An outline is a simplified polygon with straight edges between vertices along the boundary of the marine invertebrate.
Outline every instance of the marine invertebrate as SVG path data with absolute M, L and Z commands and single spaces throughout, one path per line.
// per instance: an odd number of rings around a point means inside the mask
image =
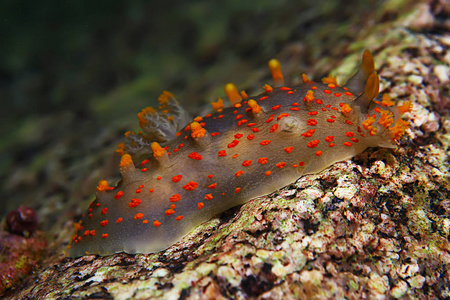
M 212 104 L 215 113 L 196 118 L 188 124 L 188 114 L 180 107 L 173 94 L 165 91 L 159 99 L 160 105 L 157 110 L 150 107 L 142 110 L 138 115 L 142 133 L 126 133 L 128 143 L 119 145 L 117 152 L 123 156 L 119 166 L 122 178 L 116 187 L 110 187 L 106 180 L 101 180 L 97 188 L 96 199 L 91 204 L 81 223 L 77 224 L 77 233 L 72 240 L 70 256 L 89 254 L 109 254 L 123 251 L 131 253 L 145 253 L 158 251 L 168 247 L 202 222 L 227 209 L 280 188 L 306 174 L 317 173 L 335 162 L 350 158 L 370 147 L 396 147 L 396 142 L 404 133 L 408 124 L 400 118 L 401 114 L 409 109 L 410 103 L 395 107 L 394 102 L 384 96 L 382 100 L 375 100 L 379 90 L 379 78 L 374 69 L 373 57 L 369 51 L 364 51 L 361 68 L 347 83 L 345 87 L 340 87 L 332 77 L 325 78 L 322 83 L 312 82 L 303 74 L 303 84 L 298 86 L 284 86 L 279 61 L 273 60 L 268 63 L 277 87 L 264 86 L 265 92 L 255 97 L 248 97 L 245 92 L 239 93 L 234 85 L 228 83 L 224 89 L 232 105 L 225 109 L 221 100 Z

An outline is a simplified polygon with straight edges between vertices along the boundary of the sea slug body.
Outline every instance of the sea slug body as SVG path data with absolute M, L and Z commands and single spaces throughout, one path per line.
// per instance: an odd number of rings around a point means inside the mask
M 119 145 L 117 152 L 122 155 L 119 167 L 123 179 L 113 188 L 104 179 L 99 182 L 95 199 L 77 226 L 77 232 L 71 242 L 69 255 L 73 257 L 89 254 L 107 255 L 119 252 L 138 253 L 149 253 L 163 250 L 178 241 L 195 227 L 219 213 L 259 196 L 272 192 L 294 181 L 302 175 L 319 172 L 335 162 L 350 158 L 370 147 L 382 147 L 395 148 L 397 140 L 403 135 L 409 125 L 399 117 L 411 107 L 409 101 L 397 107 L 387 96 L 380 100 L 375 99 L 379 90 L 379 78 L 374 69 L 373 56 L 366 50 L 363 55 L 361 68 L 343 87 L 339 86 L 332 77 L 325 78 L 322 83 L 312 82 L 303 74 L 303 84 L 296 86 L 284 86 L 279 61 L 273 60 L 269 63 L 276 87 L 264 86 L 265 93 L 249 98 L 244 91 L 240 93 L 233 84 L 226 85 L 225 92 L 233 105 L 225 109 L 222 100 L 212 103 L 215 113 L 192 119 L 179 105 L 174 96 L 168 92 L 164 92 L 159 99 L 160 107 L 143 109 L 138 116 L 143 133 L 126 132 L 127 143 Z

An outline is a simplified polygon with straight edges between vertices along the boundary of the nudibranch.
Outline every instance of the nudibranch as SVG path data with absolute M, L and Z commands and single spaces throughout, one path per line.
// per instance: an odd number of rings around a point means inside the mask
M 166 91 L 159 98 L 160 106 L 156 109 L 149 107 L 142 110 L 138 115 L 142 133 L 126 132 L 127 143 L 121 143 L 116 151 L 122 156 L 119 167 L 122 178 L 116 187 L 110 187 L 107 181 L 101 180 L 98 185 L 95 199 L 77 226 L 77 231 L 70 244 L 70 256 L 75 257 L 90 254 L 108 255 L 119 252 L 136 253 L 148 253 L 160 251 L 175 243 L 201 223 L 230 208 L 286 186 L 305 174 L 317 173 L 336 162 L 350 158 L 370 147 L 395 148 L 398 140 L 409 126 L 399 117 L 411 108 L 409 101 L 398 106 L 386 96 L 376 100 L 379 90 L 379 78 L 374 69 L 374 59 L 367 49 L 363 54 L 361 67 L 345 86 L 339 86 L 333 77 L 324 78 L 322 84 L 311 81 L 303 74 L 303 84 L 296 86 L 285 86 L 279 62 L 271 59 L 269 65 L 276 87 L 265 85 L 263 94 L 249 98 L 245 92 L 239 92 L 233 84 L 226 84 L 225 92 L 231 103 L 230 107 L 225 108 L 222 99 L 212 103 L 214 113 L 192 119 L 180 106 L 173 94 Z

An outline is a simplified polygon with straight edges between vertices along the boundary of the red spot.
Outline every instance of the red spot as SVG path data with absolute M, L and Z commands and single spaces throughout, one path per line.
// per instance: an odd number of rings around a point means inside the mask
M 346 120 L 345 123 L 349 125 L 353 125 L 353 122 L 352 122 L 348 120 Z
M 216 118 L 220 118 L 219 119 L 224 117 L 224 115 L 222 114 L 220 115 Z
M 124 193 L 122 192 L 124 191 L 120 191 L 116 193 L 114 197 L 116 199 L 118 199 L 122 197 Z
M 146 224 L 150 221 L 146 220 L 142 220 L 144 221 L 141 223 Z
M 105 232 L 103 235 L 102 233 L 102 238 L 107 238 L 108 236 L 107 232 L 106 234 Z
M 297 164 L 293 164 L 292 166 L 293 168 L 297 168 L 299 166 Z
M 141 189 L 145 186 L 143 185 L 139 185 L 139 187 L 137 188 Z
M 104 214 L 104 216 L 107 212 L 108 208 L 104 207 L 106 208 L 104 208 L 101 210 L 101 214 Z
M 209 184 L 208 188 L 215 189 L 217 187 L 217 183 L 214 183 L 210 185 Z
M 282 114 L 278 115 L 277 120 L 279 120 L 283 118 L 284 117 L 286 117 L 290 115 L 287 113 L 280 113 Z
M 290 108 L 290 110 L 294 111 L 298 111 L 301 109 L 297 107 L 292 107 L 294 108 Z
M 141 193 L 142 190 L 140 189 L 138 189 L 134 192 L 139 193 Z
M 168 216 L 169 216 L 175 213 L 176 212 L 172 209 L 169 209 L 165 211 L 165 215 Z
M 300 104 L 296 102 L 295 102 L 290 105 L 292 106 L 298 106 Z
M 344 144 L 344 145 L 349 147 L 353 145 L 353 144 L 349 142 L 346 142 L 342 144 Z
M 241 125 L 246 123 L 249 121 L 245 119 L 241 119 L 243 120 L 240 120 L 237 122 L 237 126 L 241 126 Z
M 259 99 L 260 100 L 264 100 L 268 98 L 268 96 L 264 96 Z
M 316 151 L 315 155 L 316 153 L 316 156 L 320 156 L 324 153 L 321 151 Z
M 141 204 L 141 200 L 136 198 L 132 198 L 130 203 L 128 203 L 129 207 L 131 208 L 136 207 Z
M 148 160 L 150 159 L 147 159 L 143 160 L 140 164 L 140 166 L 142 166 L 150 161 Z
M 287 94 L 293 94 L 295 92 L 291 91 L 288 91 Z
M 95 230 L 92 230 L 88 233 L 92 236 L 95 236 L 96 235 Z
M 316 99 L 316 103 L 320 105 L 324 103 L 323 102 L 321 99 Z
M 260 145 L 264 145 L 263 146 L 267 145 L 271 143 L 271 140 L 262 140 L 260 143 Z
M 317 145 L 318 145 L 320 141 L 318 140 L 314 140 L 312 141 L 311 141 L 308 143 L 307 144 L 308 147 L 313 148 L 317 147 Z
M 350 140 L 355 143 L 359 142 L 359 140 L 355 138 L 351 138 Z
M 313 119 L 308 119 L 307 121 L 307 125 L 313 126 L 317 125 L 317 121 Z
M 305 164 L 302 160 L 300 163 L 299 161 L 299 166 L 304 166 Z
M 235 119 L 236 120 L 237 120 L 243 117 L 243 116 L 244 115 L 240 114 L 236 116 Z
M 326 108 L 322 108 L 321 107 L 322 111 L 327 111 Z
M 234 154 L 232 157 L 233 159 L 238 157 L 240 155 L 238 154 Z
M 257 124 L 255 123 L 249 123 L 248 122 L 247 127 L 251 127 Z
M 326 94 L 330 94 L 333 92 L 330 90 L 325 89 L 323 92 Z
M 220 150 L 218 153 L 218 157 L 225 156 L 227 155 L 225 150 Z
M 316 111 L 312 111 L 307 113 L 309 114 L 307 115 L 316 115 L 319 113 Z
M 152 188 L 148 190 L 150 191 L 148 192 L 153 193 L 154 192 L 154 188 Z
M 254 135 L 253 134 L 249 134 L 247 137 L 248 140 L 253 140 L 254 139 Z
M 240 177 L 244 172 L 245 171 L 240 170 L 236 172 L 235 175 L 236 177 Z
M 101 221 L 100 224 L 100 225 L 104 227 L 108 224 L 108 220 L 103 220 L 105 221 Z
M 237 133 L 239 134 L 235 134 L 234 137 L 237 139 L 241 138 L 243 135 L 244 134 Z
M 204 199 L 208 200 L 212 200 L 213 198 L 212 194 L 210 193 L 211 194 L 206 194 L 204 198 Z
M 265 174 L 267 176 L 271 175 L 271 171 L 266 171 Z
M 214 136 L 216 136 L 220 134 L 220 132 L 213 132 L 209 135 Z
M 182 179 L 182 175 L 177 175 L 172 177 L 172 181 L 176 183 L 177 182 L 178 182 Z
M 239 143 L 239 141 L 238 140 L 234 140 L 226 146 L 229 148 L 232 148 L 238 145 Z
M 204 207 L 204 203 L 203 202 L 199 202 L 197 205 L 199 210 L 200 210 Z
M 277 106 L 273 106 L 272 109 L 272 110 L 276 110 L 280 108 L 282 106 L 280 105 L 275 105 Z
M 244 163 L 243 161 L 242 166 L 246 166 L 247 167 L 251 165 L 252 164 L 252 160 L 244 160 Z
M 155 227 L 159 227 L 161 224 L 162 223 L 157 220 L 156 219 L 153 223 L 153 224 Z
M 336 145 L 333 143 L 331 143 L 330 142 L 329 147 L 334 147 Z
M 292 152 L 294 148 L 292 147 L 286 147 L 284 148 L 285 152 L 290 153 Z
M 335 121 L 334 119 L 328 119 L 325 121 L 332 123 L 336 122 Z
M 213 174 L 209 174 L 208 177 L 208 178 L 212 179 L 210 178 L 213 178 Z
M 348 137 L 353 137 L 355 134 L 352 132 L 347 132 L 344 134 Z
M 180 215 L 175 218 L 178 222 L 179 221 L 183 219 L 183 215 Z
M 313 137 L 311 136 L 315 133 L 315 129 L 311 129 L 307 130 L 305 133 L 301 134 L 301 135 L 305 137 Z
M 89 230 L 86 230 L 83 235 L 86 236 L 90 235 L 89 234 Z
M 334 93 L 334 96 L 339 97 L 341 96 L 341 93 Z
M 158 175 L 157 180 L 161 180 L 161 178 L 163 177 L 159 176 Z
M 178 194 L 175 194 L 169 198 L 170 200 L 170 202 L 178 202 L 181 198 L 180 194 L 176 193 Z
M 190 158 L 196 160 L 200 160 L 202 159 L 202 155 L 201 155 L 194 151 L 194 152 L 191 153 L 187 156 Z
M 280 87 L 280 90 L 286 91 L 290 91 L 292 89 L 288 87 Z
M 241 189 L 241 187 L 240 189 L 239 187 L 235 189 L 235 193 L 239 193 Z
M 352 93 L 347 91 L 348 92 L 343 93 L 348 96 L 353 96 L 353 94 Z
M 143 172 L 145 172 L 149 169 L 145 168 L 142 168 L 141 171 Z
M 266 121 L 266 123 L 270 123 L 274 118 L 274 117 L 273 113 Z
M 259 132 L 259 128 L 252 128 L 252 131 L 255 132 Z
M 285 167 L 286 163 L 284 162 L 280 162 L 275 165 L 279 168 L 281 168 Z
M 180 148 L 184 147 L 184 143 L 183 145 L 182 143 L 178 145 L 178 148 Z
M 137 213 L 134 217 L 135 221 L 137 219 L 141 219 L 145 216 L 144 215 L 143 213 Z
M 332 142 L 334 140 L 334 136 L 326 136 L 325 139 L 326 142 Z
M 271 133 L 276 132 L 279 126 L 278 124 L 274 124 L 270 129 L 270 131 Z
M 184 184 L 183 189 L 190 191 L 191 191 L 197 188 L 198 187 L 198 183 L 191 181 L 189 182 L 185 185 Z
M 268 162 L 268 158 L 266 157 L 261 157 L 263 158 L 259 158 L 258 161 L 260 164 L 266 164 Z
M 123 218 L 121 217 L 119 217 L 116 221 L 116 223 L 118 223 L 122 222 Z

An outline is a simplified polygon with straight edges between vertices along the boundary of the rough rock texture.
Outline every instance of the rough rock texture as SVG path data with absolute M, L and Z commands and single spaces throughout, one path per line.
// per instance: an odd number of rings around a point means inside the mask
M 407 137 L 397 150 L 370 149 L 348 161 L 338 163 L 317 175 L 303 177 L 284 189 L 251 201 L 201 225 L 181 242 L 160 253 L 145 255 L 118 254 L 106 257 L 88 256 L 76 259 L 64 258 L 58 247 L 69 239 L 70 221 L 48 249 L 48 257 L 34 273 L 25 278 L 21 286 L 6 295 L 6 299 L 66 299 L 79 298 L 124 299 L 270 299 L 377 298 L 450 298 L 450 218 L 449 148 L 450 136 L 449 102 L 450 26 L 448 17 L 450 9 L 445 1 L 430 1 L 412 5 L 406 13 L 399 13 L 394 2 L 387 2 L 378 17 L 379 23 L 368 26 L 352 44 L 346 43 L 349 54 L 336 70 L 336 74 L 348 74 L 357 63 L 363 47 L 372 49 L 382 82 L 382 92 L 389 93 L 393 99 L 411 99 L 415 105 L 407 117 L 413 123 Z M 287 64 L 294 64 L 301 49 L 294 41 L 281 51 L 281 59 Z M 318 66 L 325 65 L 329 57 L 318 59 Z

